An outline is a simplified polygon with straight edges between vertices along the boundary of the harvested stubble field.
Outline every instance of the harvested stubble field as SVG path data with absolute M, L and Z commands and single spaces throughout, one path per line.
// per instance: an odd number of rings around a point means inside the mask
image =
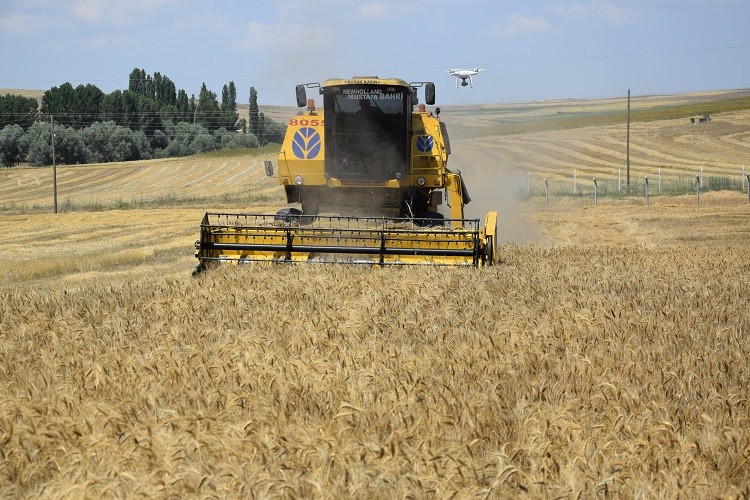
M 339 266 L 253 266 L 219 269 L 191 279 L 191 247 L 204 209 L 244 207 L 222 203 L 219 191 L 216 206 L 202 207 L 190 200 L 171 208 L 63 212 L 56 216 L 25 210 L 7 210 L 0 216 L 6 236 L 0 244 L 0 484 L 5 495 L 26 497 L 187 496 L 374 497 L 733 497 L 750 495 L 750 347 L 749 202 L 740 192 L 705 193 L 698 205 L 693 197 L 654 197 L 649 207 L 637 200 L 593 204 L 577 197 L 546 205 L 535 199 L 505 217 L 499 265 L 489 269 L 369 268 Z M 493 181 L 469 184 L 476 204 L 498 195 Z M 481 179 L 490 169 L 488 162 L 478 162 L 464 175 Z M 259 201 L 252 208 L 268 212 L 275 205 Z M 472 141 L 456 141 L 456 153 Z M 465 158 L 482 156 L 471 147 Z
M 443 113 L 453 135 L 469 142 L 461 151 L 456 148 L 458 156 L 464 151 L 473 152 L 471 159 L 475 164 L 491 159 L 516 174 L 530 175 L 539 192 L 543 187 L 543 180 L 548 179 L 551 191 L 573 191 L 574 175 L 578 189 L 591 190 L 594 176 L 600 181 L 626 181 L 627 133 L 627 101 L 623 99 L 605 99 L 594 101 L 564 101 L 544 102 L 521 105 L 486 105 L 481 109 L 467 108 L 448 109 Z M 633 99 L 634 120 L 630 132 L 631 179 L 640 188 L 645 177 L 649 178 L 655 193 L 658 177 L 662 178 L 665 187 L 676 184 L 689 184 L 698 175 L 724 177 L 739 185 L 742 174 L 750 174 L 750 114 L 747 91 L 733 91 L 726 94 L 640 97 Z M 711 114 L 711 122 L 691 124 L 690 115 L 707 113 L 726 105 L 729 111 Z

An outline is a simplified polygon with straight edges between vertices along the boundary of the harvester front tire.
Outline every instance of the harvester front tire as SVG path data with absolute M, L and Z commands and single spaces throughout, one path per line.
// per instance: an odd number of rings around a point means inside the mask
M 487 242 L 486 259 L 486 265 L 493 266 L 495 262 L 495 252 L 494 237 L 490 237 Z
M 275 215 L 274 220 L 280 222 L 287 224 L 295 223 L 299 224 L 301 218 L 302 212 L 301 210 L 291 207 L 279 210 Z
M 444 216 L 437 212 L 429 211 L 419 213 L 415 218 L 415 224 L 421 227 L 444 226 Z

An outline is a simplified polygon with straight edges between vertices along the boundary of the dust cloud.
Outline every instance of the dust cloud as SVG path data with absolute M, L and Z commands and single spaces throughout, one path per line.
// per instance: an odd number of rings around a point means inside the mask
M 544 240 L 541 231 L 529 221 L 524 218 L 522 202 L 513 196 L 517 181 L 516 174 L 509 168 L 503 165 L 501 156 L 496 149 L 488 147 L 479 140 L 462 139 L 450 141 L 452 153 L 447 164 L 452 171 L 460 170 L 472 201 L 465 208 L 465 217 L 470 218 L 479 218 L 482 223 L 488 211 L 498 211 L 497 239 L 499 244 L 511 242 L 518 244 L 539 243 Z

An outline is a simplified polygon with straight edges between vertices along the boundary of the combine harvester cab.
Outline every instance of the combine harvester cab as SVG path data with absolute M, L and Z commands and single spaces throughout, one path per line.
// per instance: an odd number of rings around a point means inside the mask
M 322 84 L 309 83 L 296 86 L 297 104 L 307 110 L 291 119 L 275 166 L 270 160 L 266 162 L 266 175 L 276 176 L 284 188 L 289 206 L 274 214 L 206 213 L 201 224 L 200 238 L 196 243 L 197 273 L 216 263 L 243 263 L 257 261 L 290 262 L 337 262 L 376 265 L 400 264 L 466 266 L 493 265 L 495 258 L 497 213 L 489 211 L 484 220 L 464 218 L 464 207 L 470 200 L 460 172 L 448 170 L 447 164 L 450 148 L 446 127 L 439 119 L 439 107 L 434 114 L 418 103 L 418 89 L 424 88 L 426 105 L 434 105 L 435 89 L 433 82 L 408 83 L 399 79 L 382 79 L 374 77 L 328 80 Z M 316 88 L 323 97 L 323 111 L 319 111 L 306 95 L 309 88 Z

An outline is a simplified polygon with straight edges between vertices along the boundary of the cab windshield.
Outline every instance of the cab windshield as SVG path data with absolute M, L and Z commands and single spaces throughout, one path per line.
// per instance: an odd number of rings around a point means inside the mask
M 409 89 L 404 87 L 375 85 L 357 85 L 353 86 L 341 86 L 324 89 L 324 101 L 326 148 L 326 172 L 329 176 L 345 180 L 378 181 L 400 178 L 408 174 L 408 117 Z

